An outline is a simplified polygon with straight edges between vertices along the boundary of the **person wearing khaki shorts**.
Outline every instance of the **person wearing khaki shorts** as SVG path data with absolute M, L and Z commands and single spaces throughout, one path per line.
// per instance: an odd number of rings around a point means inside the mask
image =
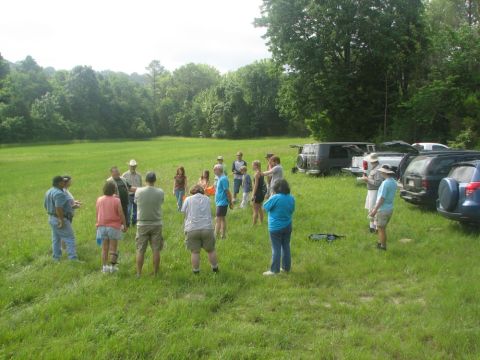
M 185 243 L 187 248 L 191 253 L 191 258 L 192 270 L 194 274 L 199 274 L 200 270 L 200 253 L 202 248 L 207 252 L 209 261 L 213 272 L 218 272 L 218 264 L 215 246 L 215 239 L 211 213 L 210 200 L 208 196 L 204 195 L 204 190 L 200 185 L 196 185 L 191 188 L 190 192 L 191 196 L 187 197 L 181 209 L 185 216 L 185 225 L 184 229 L 186 238 Z
M 164 193 L 162 189 L 155 187 L 156 175 L 154 172 L 148 172 L 145 177 L 146 187 L 138 188 L 135 194 L 135 202 L 137 205 L 137 220 L 136 243 L 137 254 L 136 255 L 136 263 L 137 277 L 141 276 L 144 260 L 144 254 L 149 243 L 151 247 L 153 255 L 153 274 L 157 275 L 159 270 L 160 258 L 160 252 L 165 244 L 162 235 L 162 205 L 164 201 Z

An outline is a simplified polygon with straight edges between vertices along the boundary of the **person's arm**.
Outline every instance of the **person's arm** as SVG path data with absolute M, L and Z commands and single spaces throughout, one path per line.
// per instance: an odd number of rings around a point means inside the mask
M 172 192 L 175 196 L 175 191 L 176 179 L 174 178 L 173 184 L 173 188 Z
M 380 197 L 377 201 L 377 202 L 374 208 L 369 214 L 369 216 L 373 217 L 374 216 L 377 214 L 378 210 L 383 204 L 385 200 L 384 197 Z
M 62 228 L 64 225 L 64 212 L 63 207 L 56 207 L 55 210 L 58 221 L 58 228 Z
M 275 195 L 271 197 L 263 204 L 263 208 L 268 212 L 274 207 L 275 197 Z
M 227 189 L 226 188 L 226 193 L 229 204 L 230 209 L 233 209 L 233 204 L 231 192 Z
M 123 209 L 120 201 L 118 201 L 118 211 L 120 215 L 121 221 L 123 226 L 122 231 L 125 232 L 126 232 L 128 228 L 127 227 L 125 215 L 123 211 Z
M 185 192 L 187 192 L 188 186 L 187 181 L 187 177 L 185 176 L 184 186 Z
M 273 169 L 263 172 L 262 173 L 263 176 L 269 176 L 273 174 L 274 172 L 274 168 L 271 168 Z

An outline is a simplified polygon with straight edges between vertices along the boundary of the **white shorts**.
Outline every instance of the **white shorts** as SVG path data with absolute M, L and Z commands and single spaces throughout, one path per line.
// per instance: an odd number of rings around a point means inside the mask
M 97 239 L 108 240 L 122 240 L 123 236 L 123 234 L 121 230 L 116 228 L 103 226 L 99 226 L 97 229 Z

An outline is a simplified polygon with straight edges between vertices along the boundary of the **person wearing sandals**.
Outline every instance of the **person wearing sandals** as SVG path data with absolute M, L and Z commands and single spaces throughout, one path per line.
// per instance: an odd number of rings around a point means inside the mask
M 386 228 L 393 214 L 393 206 L 397 185 L 397 184 L 394 178 L 395 173 L 389 165 L 384 165 L 378 170 L 385 179 L 382 183 L 378 191 L 376 204 L 372 211 L 368 215 L 375 218 L 377 225 L 379 240 L 376 247 L 381 250 L 386 250 L 387 237 Z
M 380 186 L 384 179 L 380 172 L 378 170 L 380 169 L 378 157 L 377 153 L 371 153 L 367 159 L 367 161 L 371 164 L 371 168 L 368 176 L 363 175 L 362 180 L 366 183 L 367 187 L 367 194 L 365 204 L 365 209 L 367 209 L 369 214 L 372 211 L 376 203 L 378 190 Z M 370 233 L 375 233 L 377 225 L 374 218 L 369 216 L 370 223 L 369 228 Z
M 116 190 L 115 183 L 108 181 L 104 184 L 103 191 L 104 195 L 98 198 L 96 202 L 96 217 L 97 237 L 102 245 L 102 273 L 110 273 L 118 271 L 117 263 L 118 253 L 118 241 L 123 238 L 122 232 L 125 232 L 127 228 L 126 223 L 126 219 L 120 199 L 115 196 Z M 108 260 L 110 254 L 110 263 Z
M 202 248 L 208 253 L 208 258 L 213 272 L 218 272 L 218 264 L 215 246 L 215 237 L 212 222 L 211 210 L 209 197 L 204 194 L 204 190 L 202 186 L 197 184 L 191 188 L 190 193 L 192 195 L 186 198 L 181 210 L 185 214 L 184 230 L 186 239 L 185 241 L 187 249 L 191 251 L 191 258 L 192 270 L 194 274 L 199 274 L 200 270 L 200 252 Z
M 270 236 L 272 251 L 272 259 L 270 269 L 262 274 L 268 276 L 277 275 L 280 271 L 289 272 L 291 268 L 291 263 L 290 242 L 292 230 L 292 216 L 295 209 L 295 199 L 290 193 L 290 187 L 286 180 L 282 179 L 275 182 L 272 189 L 272 195 L 263 205 L 264 209 L 268 212 L 268 227 Z
M 261 225 L 263 223 L 264 215 L 263 211 L 262 206 L 266 193 L 266 184 L 265 177 L 261 173 L 261 163 L 259 160 L 255 160 L 252 164 L 253 171 L 255 172 L 254 177 L 254 182 L 252 194 L 253 210 L 253 225 L 256 225 L 259 219 Z

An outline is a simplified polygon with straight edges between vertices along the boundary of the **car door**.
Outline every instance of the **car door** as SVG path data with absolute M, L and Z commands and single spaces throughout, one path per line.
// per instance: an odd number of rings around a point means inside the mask
M 341 169 L 341 168 L 349 166 L 351 162 L 351 158 L 348 149 L 345 148 L 344 145 L 338 144 L 340 145 L 331 145 L 329 155 L 330 169 Z

